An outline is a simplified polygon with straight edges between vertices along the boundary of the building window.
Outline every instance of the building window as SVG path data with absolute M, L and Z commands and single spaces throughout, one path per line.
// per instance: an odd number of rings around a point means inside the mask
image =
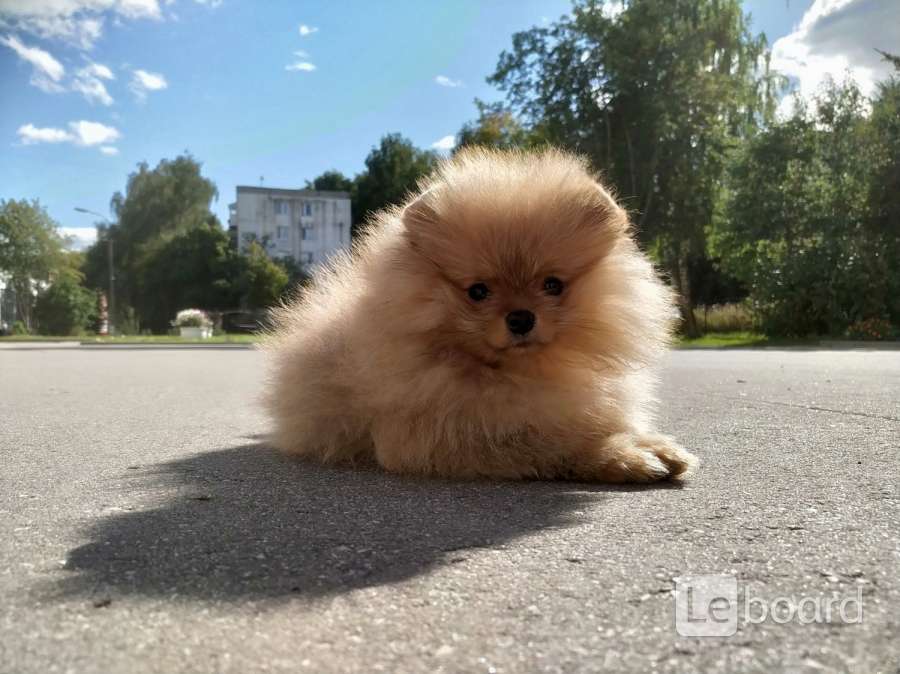
M 289 230 L 287 226 L 277 226 L 276 230 L 276 234 L 277 238 L 282 240 L 288 238 L 288 234 Z
M 306 264 L 311 264 L 313 261 L 313 252 L 302 252 L 300 258 L 301 263 Z
M 309 202 L 305 202 L 304 205 L 304 209 L 303 214 L 306 216 L 311 216 L 312 214 L 312 204 Z
M 288 205 L 286 201 L 282 199 L 275 199 L 273 204 L 275 215 L 286 215 L 288 212 Z
M 302 236 L 302 240 L 311 241 L 316 240 L 316 228 L 307 226 L 301 228 Z
M 339 222 L 338 224 L 339 234 L 339 239 L 340 243 L 344 243 L 344 235 L 343 222 Z

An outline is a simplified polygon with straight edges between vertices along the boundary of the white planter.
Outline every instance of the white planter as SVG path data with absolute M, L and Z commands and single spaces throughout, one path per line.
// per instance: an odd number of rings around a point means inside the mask
M 206 339 L 212 336 L 212 327 L 180 327 L 180 336 L 184 338 L 197 339 Z

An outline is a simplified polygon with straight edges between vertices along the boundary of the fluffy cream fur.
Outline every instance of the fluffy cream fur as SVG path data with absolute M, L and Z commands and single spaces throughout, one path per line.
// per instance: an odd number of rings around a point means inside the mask
M 652 365 L 667 346 L 675 315 L 672 298 L 632 239 L 626 213 L 591 175 L 582 160 L 558 151 L 531 153 L 467 150 L 442 164 L 405 206 L 378 213 L 353 251 L 317 273 L 311 287 L 276 313 L 277 326 L 269 345 L 271 376 L 268 404 L 275 422 L 274 443 L 285 452 L 336 461 L 372 455 L 386 469 L 398 472 L 462 477 L 561 478 L 615 482 L 642 482 L 684 475 L 696 460 L 668 437 L 648 432 L 648 406 L 652 401 Z M 537 321 L 528 335 L 514 335 L 506 326 L 507 313 L 522 309 L 532 311 Z M 489 296 L 477 302 L 467 292 L 474 283 L 487 285 Z M 553 276 L 564 283 L 561 295 L 548 294 L 544 281 Z

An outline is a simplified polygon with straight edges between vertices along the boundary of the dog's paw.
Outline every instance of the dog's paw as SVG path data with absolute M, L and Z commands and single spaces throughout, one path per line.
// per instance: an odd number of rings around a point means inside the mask
M 606 482 L 621 483 L 646 483 L 669 479 L 680 479 L 687 476 L 699 462 L 695 456 L 681 447 L 669 437 L 657 434 L 618 433 L 606 438 L 598 450 L 598 455 L 593 465 L 593 478 Z

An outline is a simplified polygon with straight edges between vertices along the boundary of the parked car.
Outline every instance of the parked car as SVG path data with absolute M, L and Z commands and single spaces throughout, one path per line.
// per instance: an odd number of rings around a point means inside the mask
M 228 333 L 239 333 L 250 334 L 258 332 L 264 327 L 264 317 L 260 312 L 244 311 L 229 311 L 221 313 L 221 327 L 223 332 Z

